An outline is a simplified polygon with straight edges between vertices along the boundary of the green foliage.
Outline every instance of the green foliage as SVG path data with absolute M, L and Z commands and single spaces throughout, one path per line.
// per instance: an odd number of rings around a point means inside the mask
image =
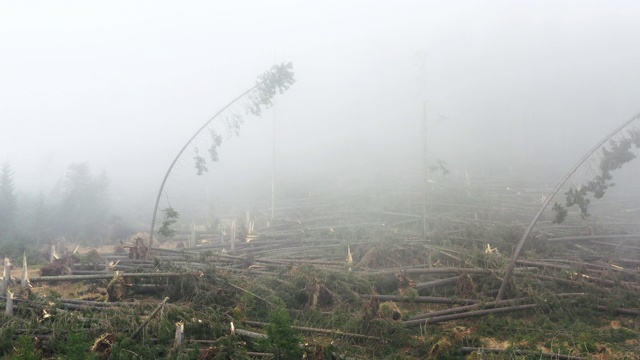
M 247 113 L 256 116 L 260 116 L 263 110 L 272 106 L 273 99 L 277 93 L 283 94 L 289 87 L 295 83 L 292 63 L 276 65 L 258 77 L 257 84 L 251 90 L 246 93 L 244 106 Z M 240 127 L 244 124 L 244 117 L 236 112 L 226 116 L 224 122 L 227 129 L 231 134 L 238 135 Z M 214 129 L 209 129 L 211 140 L 211 145 L 208 150 L 211 161 L 218 162 L 218 149 L 222 143 L 222 137 Z M 208 171 L 205 158 L 199 154 L 197 146 L 195 148 L 194 164 L 197 171 L 197 175 L 202 175 Z
M 555 218 L 553 222 L 558 224 L 563 222 L 565 221 L 567 216 L 568 216 L 568 212 L 567 207 L 557 202 L 553 204 L 553 210 L 556 214 Z
M 24 222 L 21 227 L 26 232 L 25 235 L 34 240 L 38 245 L 40 243 L 51 226 L 51 219 L 49 206 L 46 201 L 44 194 L 41 191 L 30 203 L 24 205 L 28 206 L 28 212 L 23 215 Z
M 556 202 L 552 208 L 556 215 L 553 223 L 562 223 L 566 218 L 568 212 L 567 209 L 577 204 L 580 210 L 580 214 L 583 219 L 589 216 L 588 209 L 590 203 L 589 194 L 598 199 L 602 198 L 610 187 L 614 185 L 611 181 L 613 178 L 611 172 L 622 167 L 626 163 L 636 158 L 636 155 L 631 151 L 632 147 L 640 148 L 640 129 L 628 131 L 626 136 L 617 141 L 612 139 L 609 143 L 609 148 L 605 147 L 601 148 L 601 156 L 598 168 L 599 172 L 593 179 L 582 185 L 577 188 L 572 187 L 565 193 L 566 199 L 564 206 Z
M 566 193 L 566 206 L 569 207 L 576 205 L 578 205 L 580 212 L 582 218 L 589 216 L 588 211 L 588 207 L 590 203 L 590 199 L 587 198 L 587 187 L 582 187 L 578 189 L 570 188 Z
M 577 339 L 577 341 L 576 345 L 580 352 L 589 353 L 594 353 L 597 351 L 597 347 L 596 343 L 593 338 L 584 334 Z
M 1 315 L 5 318 L 0 317 L 0 323 L 3 325 L 0 328 L 0 356 L 2 359 L 6 355 L 13 351 L 15 344 L 13 341 L 13 338 L 15 334 L 15 329 L 14 320 L 13 322 L 9 320 L 9 315 Z
M 637 333 L 629 329 L 621 327 L 617 329 L 609 328 L 605 329 L 601 334 L 602 340 L 603 342 L 612 343 L 620 343 L 626 341 L 626 340 L 637 339 L 638 335 Z
M 446 167 L 446 163 L 443 161 L 438 159 L 435 165 L 431 165 L 429 168 L 431 172 L 438 172 L 442 174 L 443 175 L 448 175 L 451 171 Z
M 210 156 L 211 161 L 216 162 L 219 160 L 218 155 L 217 149 L 219 148 L 222 142 L 222 137 L 215 132 L 215 130 L 211 129 L 210 128 L 211 145 L 208 151 Z
M 164 219 L 162 225 L 158 231 L 159 234 L 165 238 L 170 238 L 175 237 L 176 231 L 170 227 L 176 222 L 179 217 L 179 213 L 171 207 L 169 207 L 162 210 Z
M 60 235 L 64 235 L 69 239 L 76 242 L 94 240 L 105 234 L 109 217 L 109 203 L 108 196 L 109 180 L 105 173 L 97 177 L 92 176 L 88 162 L 72 163 L 68 168 L 62 191 L 60 203 L 58 207 L 55 231 Z
M 104 264 L 104 260 L 97 251 L 98 250 L 93 249 L 88 252 L 84 254 L 74 254 L 74 256 L 80 263 L 84 268 L 90 268 L 97 269 Z
M 162 351 L 158 348 L 155 349 L 146 344 L 127 338 L 123 338 L 112 346 L 111 354 L 108 359 L 112 360 L 153 359 L 162 357 L 164 351 Z
M 93 342 L 87 335 L 87 333 L 81 331 L 79 332 L 70 332 L 67 336 L 66 342 L 61 341 L 57 343 L 58 346 L 55 352 L 61 355 L 64 354 L 64 359 L 69 360 L 87 360 L 98 359 L 97 355 L 89 352 Z
M 200 354 L 201 349 L 198 343 L 193 345 L 189 344 L 183 344 L 181 346 L 172 348 L 169 352 L 165 359 L 186 360 L 192 360 L 201 359 Z
M 233 335 L 227 335 L 229 336 L 224 336 L 217 339 L 214 344 L 216 350 L 212 357 L 208 357 L 209 359 L 218 360 L 234 359 L 241 360 L 248 360 L 253 358 L 247 354 L 246 346 L 237 336 Z
M 197 175 L 200 176 L 204 174 L 204 173 L 208 171 L 205 158 L 199 155 L 199 149 L 196 147 L 194 147 L 195 154 L 194 158 L 195 162 L 195 167 L 197 171 Z
M 40 350 L 35 348 L 35 339 L 30 336 L 22 336 L 18 338 L 18 339 L 13 352 L 6 359 L 13 360 L 39 360 L 42 358 L 42 354 Z
M 353 238 L 362 237 L 364 241 L 350 242 L 355 261 L 351 273 L 342 266 L 296 264 L 307 255 L 296 246 L 289 265 L 281 265 L 278 269 L 253 267 L 247 270 L 246 258 L 233 259 L 231 266 L 245 271 L 229 271 L 226 259 L 222 263 L 213 250 L 201 254 L 217 265 L 205 268 L 203 277 L 148 278 L 142 283 L 162 285 L 161 297 L 170 296 L 172 304 L 153 317 L 135 342 L 122 337 L 113 345 L 110 359 L 248 359 L 247 351 L 271 351 L 279 347 L 279 358 L 300 359 L 299 353 L 289 355 L 283 348 L 297 350 L 297 337 L 302 337 L 327 358 L 390 359 L 466 358 L 460 349 L 464 346 L 490 347 L 494 342 L 512 345 L 504 354 L 473 354 L 486 359 L 526 358 L 517 354 L 517 349 L 538 351 L 545 346 L 549 351 L 586 357 L 606 347 L 616 359 L 620 350 L 633 354 L 638 344 L 627 340 L 638 339 L 636 317 L 617 314 L 616 308 L 637 309 L 640 305 L 636 292 L 620 283 L 609 289 L 584 282 L 572 285 L 550 279 L 540 279 L 538 274 L 566 278 L 571 273 L 586 273 L 593 261 L 572 265 L 570 269 L 544 268 L 520 272 L 511 283 L 509 298 L 523 298 L 537 305 L 535 310 L 492 315 L 406 329 L 401 322 L 368 314 L 363 309 L 371 304 L 355 294 L 369 294 L 374 283 L 381 294 L 393 294 L 399 291 L 396 268 L 457 267 L 481 267 L 498 270 L 490 275 L 473 275 L 473 283 L 485 293 L 498 287 L 497 276 L 505 266 L 505 257 L 483 253 L 487 243 L 505 253 L 509 252 L 521 230 L 521 225 L 506 221 L 487 224 L 480 221 L 494 219 L 506 212 L 480 212 L 477 221 L 457 221 L 468 216 L 467 209 L 458 218 L 453 210 L 445 209 L 445 215 L 431 218 L 430 243 L 394 234 L 401 226 L 387 224 L 378 231 L 381 240 L 371 239 L 377 234 L 365 229 L 360 236 L 337 227 L 335 233 L 348 234 Z M 18 304 L 14 317 L 0 316 L 0 357 L 17 359 L 25 353 L 24 346 L 18 351 L 17 335 L 47 335 L 33 344 L 49 358 L 87 358 L 89 341 L 107 332 L 114 337 L 130 335 L 150 313 L 158 300 L 135 293 L 136 306 L 121 306 L 108 310 L 60 311 L 61 294 L 51 291 L 48 295 L 39 291 L 31 307 Z M 321 258 L 344 259 L 346 243 L 325 247 L 325 237 L 314 236 L 327 233 L 326 229 L 306 229 L 309 238 L 290 240 L 293 245 L 322 244 L 321 250 L 308 251 Z M 271 321 L 276 330 L 270 330 L 270 339 L 262 342 L 229 334 L 229 321 L 242 328 L 249 326 L 245 320 Z M 562 258 L 565 245 L 540 243 L 531 243 L 528 260 Z M 420 304 L 398 301 L 397 305 L 404 317 L 450 307 L 436 304 Z M 379 337 L 384 340 L 291 331 L 292 324 Z M 332 301 L 313 308 L 306 306 L 316 283 L 330 291 Z M 156 258 L 153 272 L 187 270 L 173 256 L 169 259 Z M 598 276 L 615 281 L 638 281 L 630 266 L 625 272 L 606 271 Z M 178 347 L 172 346 L 176 321 L 184 322 L 187 342 Z M 454 297 L 453 286 L 444 286 L 428 295 Z M 252 243 L 255 250 L 264 245 L 273 246 L 265 237 Z M 427 281 L 434 276 L 414 274 L 410 277 L 417 282 Z M 198 347 L 191 341 L 215 339 L 215 343 Z M 559 297 L 556 293 L 583 292 L 586 296 Z M 415 299 L 418 293 L 409 287 L 403 294 L 408 299 Z M 368 265 L 358 269 L 358 264 L 371 249 Z M 609 306 L 609 312 L 601 312 L 594 307 L 598 304 Z M 365 200 L 366 206 L 375 207 L 378 200 Z M 76 297 L 64 288 L 58 288 L 66 297 Z M 43 320 L 43 306 L 52 316 Z M 282 254 L 290 254 L 289 249 L 274 248 Z M 273 318 L 278 313 L 286 318 L 283 322 Z M 346 209 L 355 209 L 353 204 L 341 204 Z M 370 273 L 386 269 L 384 276 Z M 484 201 L 474 205 L 490 208 Z M 507 209 L 508 216 L 520 216 Z M 72 290 L 79 296 L 81 288 Z M 275 312 L 273 307 L 285 303 Z M 406 206 L 399 200 L 395 206 Z M 481 299 L 491 302 L 493 296 Z M 527 359 L 540 357 L 528 354 Z M 462 204 L 465 198 L 456 198 Z
M 105 173 L 96 176 L 92 175 L 88 163 L 72 163 L 68 168 L 63 182 L 58 183 L 48 199 L 42 192 L 34 195 L 28 193 L 20 192 L 20 196 L 16 196 L 11 167 L 5 162 L 0 171 L 0 238 L 5 241 L 15 241 L 40 244 L 45 240 L 53 239 L 59 236 L 63 236 L 72 241 L 85 243 L 105 238 L 110 208 L 108 195 L 109 181 Z
M 283 94 L 289 87 L 295 83 L 292 63 L 286 63 L 288 64 L 275 65 L 269 70 L 259 76 L 258 83 L 259 84 L 249 96 L 250 102 L 248 106 L 248 111 L 257 116 L 260 116 L 262 111 L 262 107 L 268 108 L 273 105 L 272 100 L 277 93 Z
M 254 284 L 247 284 L 246 288 L 273 303 L 281 302 L 288 308 L 302 309 L 306 307 L 310 299 L 307 289 L 313 288 L 316 283 L 322 283 L 331 293 L 331 301 L 334 307 L 343 302 L 358 299 L 357 293 L 365 293 L 370 291 L 370 284 L 365 280 L 348 272 L 332 271 L 315 267 L 311 265 L 306 264 L 282 269 L 277 278 L 266 276 Z M 248 307 L 251 316 L 260 316 L 259 311 L 267 309 L 264 302 L 260 302 L 257 306 Z M 323 306 L 321 300 L 319 305 Z
M 23 241 L 10 241 L 6 242 L 0 242 L 0 258 L 8 257 L 13 260 L 14 263 L 22 267 L 22 257 L 25 253 L 27 257 L 27 263 L 31 266 L 41 263 L 48 260 L 45 255 L 37 250 L 33 249 L 29 244 Z
M 406 290 L 405 295 L 408 299 L 410 304 L 415 304 L 415 302 L 418 298 L 420 296 L 418 292 L 415 288 L 410 288 Z
M 302 352 L 299 346 L 302 340 L 294 335 L 293 329 L 291 327 L 291 320 L 289 315 L 285 308 L 281 307 L 276 310 L 272 311 L 269 316 L 269 325 L 265 327 L 267 338 L 264 345 L 265 345 L 268 351 L 274 353 L 275 359 L 284 360 L 300 359 Z

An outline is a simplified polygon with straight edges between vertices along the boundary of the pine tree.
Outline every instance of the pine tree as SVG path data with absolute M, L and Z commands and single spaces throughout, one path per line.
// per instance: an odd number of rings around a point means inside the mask
M 0 240 L 13 240 L 15 236 L 15 228 L 17 208 L 16 196 L 14 192 L 13 173 L 9 164 L 10 163 L 4 162 L 0 174 Z
M 83 163 L 74 163 L 70 165 L 64 182 L 62 198 L 58 211 L 58 233 L 76 241 L 92 241 L 103 235 L 107 227 L 109 206 L 108 193 L 108 178 L 104 172 L 97 178 L 93 177 L 88 163 Z

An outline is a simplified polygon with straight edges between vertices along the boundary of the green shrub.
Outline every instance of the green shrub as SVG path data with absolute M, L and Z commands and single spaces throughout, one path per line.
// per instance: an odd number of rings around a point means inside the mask
M 281 360 L 300 359 L 302 355 L 302 351 L 299 346 L 302 340 L 293 334 L 294 332 L 291 326 L 291 320 L 287 311 L 282 307 L 269 313 L 269 325 L 265 327 L 267 338 L 264 342 L 267 351 L 274 353 L 276 359 Z
M 30 336 L 22 336 L 18 338 L 14 350 L 7 359 L 14 360 L 40 360 L 42 357 L 41 351 L 35 348 L 35 339 Z
M 65 342 L 58 343 L 57 352 L 60 354 L 64 354 L 64 359 L 69 360 L 73 360 L 98 359 L 97 355 L 89 352 L 93 342 L 88 337 L 86 333 L 82 332 L 76 333 L 69 333 Z

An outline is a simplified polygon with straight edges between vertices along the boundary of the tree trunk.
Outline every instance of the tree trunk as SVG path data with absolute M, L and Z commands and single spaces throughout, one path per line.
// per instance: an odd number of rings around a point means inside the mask
M 174 345 L 177 347 L 181 345 L 184 339 L 184 323 L 182 322 L 178 322 L 174 325 L 176 325 L 175 336 Z
M 23 253 L 23 260 L 22 277 L 20 286 L 24 289 L 25 288 L 29 286 L 28 270 L 27 263 L 26 253 Z
M 135 340 L 135 339 L 143 329 L 151 320 L 162 308 L 169 299 L 169 297 L 165 297 L 163 301 L 159 304 L 147 318 L 134 332 L 130 337 L 130 339 Z
M 13 314 L 13 293 L 9 291 L 7 291 L 6 296 L 6 307 L 5 314 L 9 316 L 12 316 Z
M 633 117 L 622 124 L 604 138 L 586 153 L 565 175 L 547 197 L 527 228 L 520 239 L 513 253 L 502 282 L 496 300 L 504 300 L 508 286 L 516 264 L 516 262 L 527 239 L 533 228 L 546 208 L 551 202 L 555 196 L 562 187 L 584 162 L 586 161 L 599 149 L 608 141 L 632 122 L 640 118 L 640 114 L 638 114 Z

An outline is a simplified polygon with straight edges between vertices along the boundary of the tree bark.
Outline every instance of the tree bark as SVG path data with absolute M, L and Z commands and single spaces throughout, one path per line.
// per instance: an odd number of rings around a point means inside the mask
M 421 303 L 448 304 L 470 304 L 479 303 L 481 300 L 471 299 L 454 299 L 443 297 L 436 297 L 420 296 L 413 298 L 405 296 L 385 295 L 376 295 L 377 298 L 382 301 L 410 302 Z M 358 295 L 364 299 L 370 299 L 371 295 L 367 294 Z
M 507 307 L 503 307 L 491 309 L 474 311 L 456 314 L 446 315 L 424 319 L 403 321 L 403 324 L 407 327 L 411 327 L 442 322 L 454 320 L 471 317 L 481 316 L 489 314 L 525 310 L 532 309 L 538 306 L 535 304 L 528 304 L 524 305 L 513 306 Z
M 96 274 L 94 275 L 79 275 L 57 276 L 47 276 L 35 277 L 31 279 L 31 283 L 40 282 L 63 281 L 75 281 L 92 280 L 113 279 L 113 274 Z M 191 276 L 196 277 L 203 275 L 199 272 L 186 272 L 182 273 L 120 273 L 119 276 L 127 278 L 145 278 L 179 277 L 183 276 L 187 277 Z
M 353 333 L 347 333 L 337 330 L 307 327 L 295 326 L 291 326 L 291 328 L 296 330 L 303 331 L 335 335 L 348 337 L 365 339 L 382 341 L 385 339 L 378 337 Z M 244 321 L 245 324 L 254 326 L 258 326 L 263 327 L 269 325 L 269 323 L 254 321 Z M 238 329 L 235 330 L 238 331 Z

